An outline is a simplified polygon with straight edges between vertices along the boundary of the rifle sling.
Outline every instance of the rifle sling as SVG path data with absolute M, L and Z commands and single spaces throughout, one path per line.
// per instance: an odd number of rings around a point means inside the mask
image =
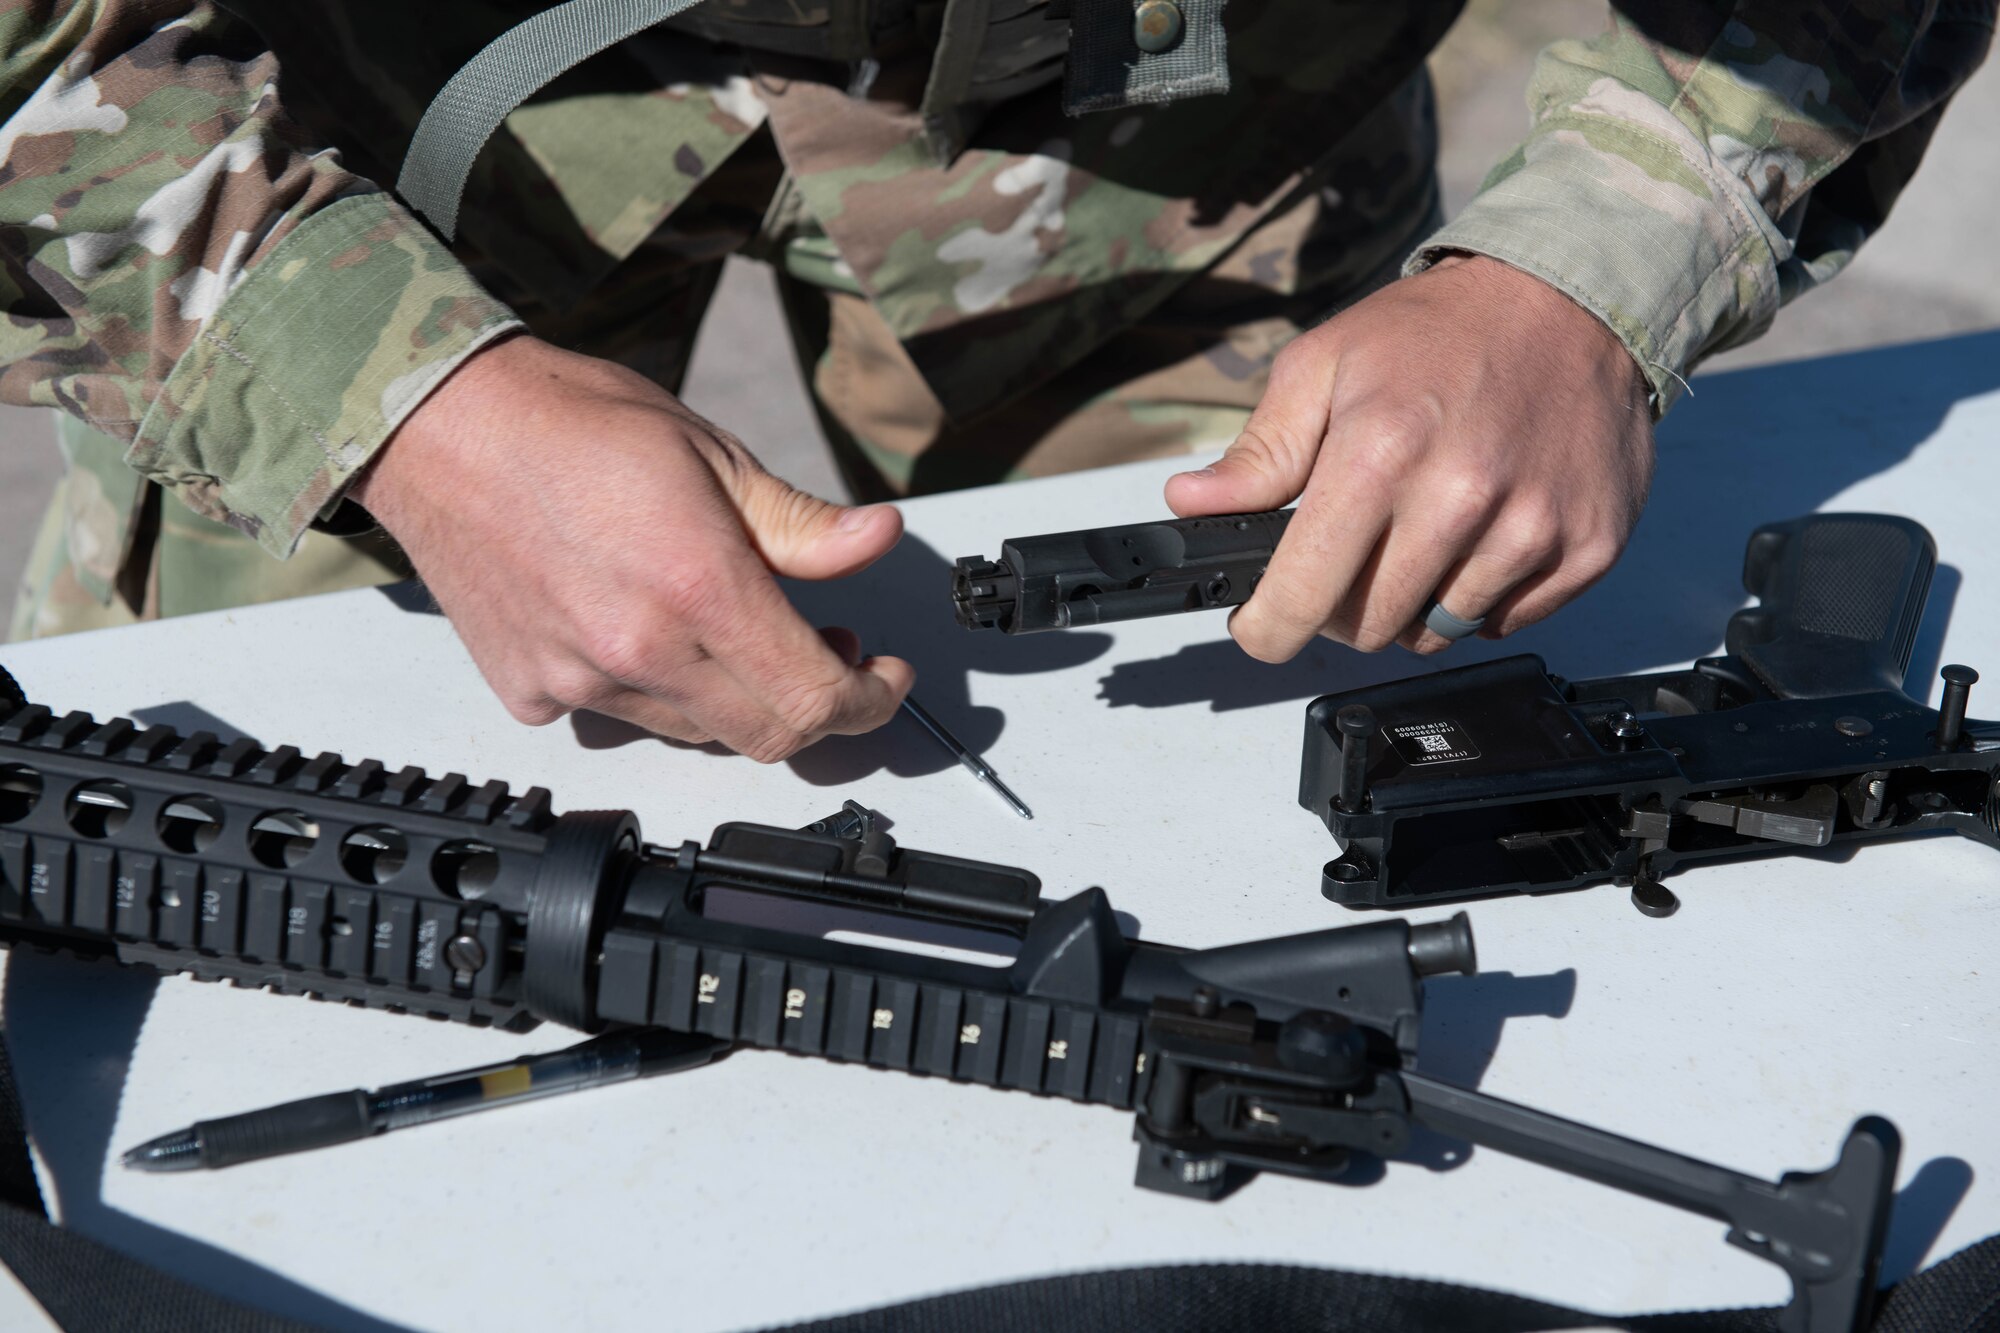
M 420 121 L 401 168 L 396 188 L 402 199 L 450 240 L 455 234 L 458 209 L 471 169 L 481 149 L 513 110 L 561 74 L 615 44 L 692 7 L 700 0 L 568 0 L 509 29 L 460 68 L 431 102 Z

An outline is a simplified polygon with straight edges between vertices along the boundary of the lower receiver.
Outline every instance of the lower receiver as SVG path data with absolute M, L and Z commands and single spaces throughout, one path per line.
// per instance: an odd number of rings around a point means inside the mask
M 1464 917 L 1416 926 L 1399 919 L 1196 951 L 1123 938 L 1101 888 L 1051 902 L 1024 870 L 901 848 L 859 806 L 805 830 L 726 823 L 704 845 L 652 846 L 629 811 L 552 812 L 549 793 L 319 754 L 30 706 L 0 671 L 0 940 L 113 957 L 170 972 L 516 1029 L 544 1018 L 586 1030 L 623 1023 L 1132 1110 L 1142 1187 L 1215 1200 L 1260 1170 L 1333 1180 L 1358 1156 L 1395 1156 L 1419 1125 L 1726 1222 L 1729 1241 L 1785 1269 L 1795 1288 L 1779 1324 L 1790 1333 L 1852 1333 L 1869 1311 L 1900 1148 L 1894 1126 L 1873 1115 L 1855 1122 L 1833 1167 L 1766 1181 L 1434 1080 L 1416 1071 L 1425 976 L 1474 970 L 1473 938 Z M 720 898 L 743 894 L 838 905 L 990 932 L 1011 942 L 1015 960 L 1004 969 L 845 942 L 710 912 Z
M 1318 698 L 1308 707 L 1298 800 L 1326 822 L 1344 849 L 1325 869 L 1324 894 L 1348 906 L 1397 907 L 1510 891 L 1541 892 L 1609 881 L 1627 882 L 1641 911 L 1664 917 L 1679 904 L 1660 878 L 1682 862 L 1743 857 L 1950 830 L 2000 848 L 2000 725 L 1966 717 L 1974 670 L 1947 665 L 1937 709 L 1906 693 L 1905 681 L 1936 558 L 1931 535 L 1909 519 L 1873 514 L 1822 514 L 1760 527 L 1748 541 L 1743 585 L 1760 600 L 1728 621 L 1725 656 L 1702 659 L 1683 671 L 1566 682 L 1535 656 L 1511 657 Z

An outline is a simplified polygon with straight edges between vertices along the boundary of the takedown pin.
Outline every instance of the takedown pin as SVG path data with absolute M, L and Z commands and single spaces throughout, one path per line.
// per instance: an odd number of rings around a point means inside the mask
M 903 709 L 934 738 L 954 755 L 963 766 L 1001 795 L 1023 819 L 1033 819 L 1032 811 L 999 777 L 989 764 L 972 752 L 912 697 L 906 696 L 902 702 Z

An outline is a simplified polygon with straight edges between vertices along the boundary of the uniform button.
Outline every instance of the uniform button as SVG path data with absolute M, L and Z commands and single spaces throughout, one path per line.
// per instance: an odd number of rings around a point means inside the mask
M 1184 26 L 1182 13 L 1173 0 L 1142 0 L 1135 12 L 1134 34 L 1136 43 L 1143 53 L 1161 53 L 1173 49 L 1180 41 Z

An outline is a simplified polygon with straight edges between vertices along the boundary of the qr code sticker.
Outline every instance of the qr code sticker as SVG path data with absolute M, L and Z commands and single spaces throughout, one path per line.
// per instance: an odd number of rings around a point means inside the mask
M 1397 751 L 1406 763 L 1413 765 L 1452 763 L 1479 758 L 1480 752 L 1469 735 L 1455 722 L 1448 719 L 1434 718 L 1421 722 L 1393 726 L 1387 730 Z

